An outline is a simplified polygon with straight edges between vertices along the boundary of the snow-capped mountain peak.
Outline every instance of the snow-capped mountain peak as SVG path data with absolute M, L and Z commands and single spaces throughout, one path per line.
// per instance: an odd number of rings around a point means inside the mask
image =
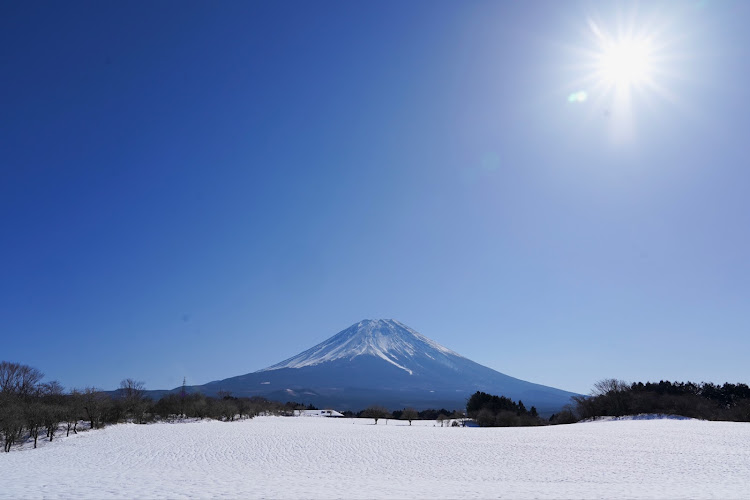
M 477 391 L 501 395 L 533 405 L 540 411 L 556 412 L 576 394 L 518 379 L 479 364 L 456 353 L 395 320 L 362 320 L 304 352 L 262 370 L 208 383 L 191 389 L 210 395 L 229 391 L 238 396 L 260 396 L 275 400 L 293 400 L 328 407 L 357 410 L 375 403 L 395 408 L 458 408 L 466 404 L 466 398 Z M 179 387 L 172 390 L 178 393 Z
M 463 357 L 444 347 L 394 319 L 365 320 L 353 325 L 321 343 L 293 357 L 259 371 L 261 372 L 286 368 L 299 368 L 316 365 L 341 359 L 350 361 L 359 356 L 375 356 L 412 375 L 419 358 L 426 357 L 432 360 L 450 366 L 454 363 L 450 359 Z

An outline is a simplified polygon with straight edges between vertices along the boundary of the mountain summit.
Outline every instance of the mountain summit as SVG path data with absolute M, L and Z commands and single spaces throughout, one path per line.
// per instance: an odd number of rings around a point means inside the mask
M 389 320 L 364 320 L 342 331 L 325 341 L 293 357 L 264 369 L 259 372 L 288 368 L 301 368 L 341 359 L 352 361 L 359 356 L 375 356 L 412 375 L 419 367 L 418 358 L 426 357 L 452 367 L 450 359 L 454 357 L 462 358 L 461 356 L 426 337 L 396 320 Z
M 464 408 L 468 396 L 479 391 L 505 396 L 515 400 L 522 400 L 527 407 L 534 405 L 541 412 L 555 412 L 569 402 L 573 393 L 517 379 L 474 362 L 448 349 L 396 320 L 361 320 L 360 321 L 317 345 L 297 355 L 253 373 L 230 378 L 191 388 L 209 395 L 228 390 L 235 396 L 260 396 L 283 401 L 293 400 L 314 405 L 357 410 L 372 404 L 379 404 L 395 409 L 412 406 L 418 409 L 443 407 L 449 409 Z

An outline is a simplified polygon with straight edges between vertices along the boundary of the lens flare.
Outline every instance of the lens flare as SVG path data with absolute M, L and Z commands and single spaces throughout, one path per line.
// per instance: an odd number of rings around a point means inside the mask
M 568 102 L 574 103 L 585 102 L 588 98 L 588 94 L 584 91 L 579 91 L 577 92 L 571 93 L 568 97 Z
M 675 33 L 672 27 L 678 16 L 670 10 L 639 9 L 635 7 L 609 10 L 603 15 L 591 12 L 580 25 L 581 40 L 567 49 L 572 57 L 569 66 L 572 78 L 565 87 L 568 104 L 577 105 L 586 115 L 589 120 L 606 120 L 603 127 L 615 142 L 625 144 L 637 139 L 637 131 L 644 126 L 645 115 L 653 113 L 661 107 L 661 101 L 671 105 L 677 100 L 671 88 L 678 75 L 684 49 L 676 49 L 684 46 L 683 35 Z

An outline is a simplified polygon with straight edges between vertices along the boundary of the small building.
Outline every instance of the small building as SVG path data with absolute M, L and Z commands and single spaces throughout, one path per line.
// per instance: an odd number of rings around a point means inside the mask
M 332 409 L 324 409 L 322 410 L 294 410 L 294 416 L 313 417 L 343 417 L 344 415 Z

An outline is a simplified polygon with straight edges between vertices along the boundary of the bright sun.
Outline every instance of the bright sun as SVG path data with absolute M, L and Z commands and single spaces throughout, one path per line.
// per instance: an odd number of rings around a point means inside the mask
M 659 101 L 675 104 L 678 100 L 670 87 L 675 78 L 684 78 L 680 73 L 682 52 L 674 50 L 682 44 L 681 38 L 672 32 L 672 18 L 659 11 L 641 11 L 625 9 L 610 13 L 606 23 L 593 14 L 586 19 L 587 26 L 581 30 L 581 45 L 571 47 L 577 62 L 569 66 L 575 70 L 576 78 L 566 86 L 569 104 L 588 110 L 589 117 L 606 117 L 612 138 L 619 142 L 627 143 L 636 137 L 637 128 L 644 123 L 641 117 L 660 109 Z
M 602 80 L 608 85 L 618 87 L 639 86 L 649 81 L 652 75 L 651 50 L 650 43 L 646 40 L 632 40 L 607 41 L 602 44 L 601 51 L 597 61 L 598 71 Z

